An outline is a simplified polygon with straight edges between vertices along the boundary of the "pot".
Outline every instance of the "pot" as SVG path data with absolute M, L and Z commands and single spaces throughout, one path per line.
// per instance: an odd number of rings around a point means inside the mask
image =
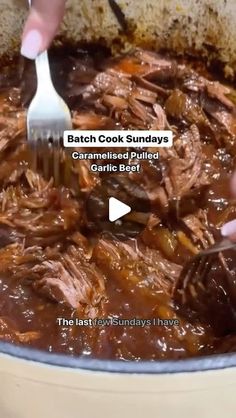
M 224 66 L 226 75 L 232 76 L 236 68 L 236 28 L 235 23 L 236 5 L 234 0 L 157 0 L 116 0 L 124 16 L 126 27 L 122 24 L 122 19 L 118 19 L 110 6 L 111 0 L 67 0 L 65 17 L 56 41 L 59 44 L 64 43 L 77 45 L 82 42 L 93 42 L 108 46 L 116 50 L 121 47 L 125 49 L 130 48 L 132 44 L 152 47 L 156 50 L 161 49 L 173 50 L 175 54 L 188 54 L 206 57 L 207 60 L 216 60 Z M 0 20 L 1 33 L 0 56 L 18 54 L 22 28 L 27 13 L 28 5 L 28 0 L 0 0 L 1 9 Z
M 236 354 L 217 355 L 178 361 L 128 362 L 96 360 L 57 355 L 0 342 L 0 417 L 5 418 L 87 418 L 102 418 L 105 414 L 111 418 L 141 418 L 145 415 L 149 418 L 157 418 L 186 417 L 221 418 L 224 413 L 228 418 L 235 417 L 236 363 Z M 124 49 L 130 48 L 132 44 L 152 46 L 156 49 L 165 48 L 180 54 L 187 53 L 205 57 L 209 60 L 218 60 L 223 66 L 226 76 L 234 77 L 236 58 L 236 4 L 234 0 L 197 0 L 173 0 L 163 1 L 147 0 L 138 2 L 134 0 L 117 1 L 126 17 L 127 27 L 122 29 L 122 22 L 115 16 L 106 0 L 79 0 L 68 0 L 65 19 L 57 39 L 57 43 L 99 42 L 115 49 L 119 46 Z M 0 0 L 1 12 L 0 18 L 1 34 L 0 56 L 12 56 L 18 51 L 20 35 L 27 8 L 23 0 Z
M 0 404 L 1 418 L 48 418 L 54 416 L 58 418 L 101 418 L 105 415 L 114 418 L 134 418 L 153 417 L 169 418 L 174 416 L 178 418 L 188 417 L 219 418 L 225 413 L 228 418 L 234 418 L 235 411 L 236 354 L 230 354 L 180 361 L 138 362 L 103 361 L 75 358 L 62 355 L 53 355 L 26 348 L 20 348 L 8 344 L 0 343 L 0 372 L 1 379 Z

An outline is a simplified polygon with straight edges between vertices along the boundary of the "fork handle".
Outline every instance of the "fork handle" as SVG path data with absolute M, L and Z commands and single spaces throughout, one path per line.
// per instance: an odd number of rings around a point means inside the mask
M 54 91 L 54 87 L 51 79 L 50 66 L 49 67 L 48 53 L 46 50 L 39 55 L 38 56 L 35 61 L 37 78 L 38 88 L 43 88 L 43 91 L 50 91 L 52 88 Z

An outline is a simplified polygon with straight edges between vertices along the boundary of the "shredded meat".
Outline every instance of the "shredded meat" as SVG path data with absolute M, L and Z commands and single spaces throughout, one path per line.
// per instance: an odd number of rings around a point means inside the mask
M 131 291 L 135 286 L 143 293 L 155 296 L 156 292 L 161 291 L 170 292 L 172 281 L 177 278 L 180 272 L 180 266 L 176 264 L 164 259 L 158 251 L 151 251 L 153 250 L 135 247 L 130 243 L 121 243 L 117 241 L 112 242 L 108 240 L 101 239 L 94 249 L 93 258 L 98 266 L 116 280 L 118 280 L 125 288 L 129 287 Z
M 98 312 L 95 308 L 105 296 L 105 284 L 103 276 L 95 266 L 82 260 L 75 247 L 70 247 L 67 252 L 62 254 L 60 261 L 52 260 L 48 260 L 39 265 L 37 265 L 33 268 L 33 272 L 41 279 L 35 281 L 34 286 L 36 290 L 45 294 L 58 302 L 64 302 L 73 309 L 82 310 L 85 305 L 85 313 L 91 317 L 98 313 Z
M 234 274 L 236 267 L 232 256 L 220 256 L 214 265 L 204 286 L 197 285 L 187 291 L 188 304 L 173 299 L 172 295 L 184 264 L 194 254 L 214 241 L 220 225 L 235 215 L 235 204 L 230 201 L 225 185 L 233 169 L 236 152 L 236 109 L 233 89 L 216 80 L 202 67 L 197 71 L 188 63 L 138 48 L 129 54 L 115 58 L 107 57 L 107 50 L 103 57 L 80 50 L 62 62 L 55 62 L 58 76 L 58 87 L 72 109 L 74 130 L 173 130 L 173 148 L 148 148 L 147 151 L 159 153 L 159 160 L 133 160 L 141 166 L 141 172 L 124 174 L 96 173 L 91 171 L 92 160 L 72 160 L 66 151 L 62 153 L 61 162 L 67 181 L 58 187 L 31 169 L 29 150 L 27 146 L 24 105 L 30 101 L 35 89 L 32 67 L 25 71 L 17 69 L 14 83 L 12 72 L 7 79 L 3 70 L 0 82 L 1 95 L 0 146 L 0 339 L 67 353 L 128 360 L 179 358 L 225 351 L 235 348 L 235 283 Z M 159 327 L 111 326 L 58 326 L 57 318 L 115 318 L 178 319 L 179 326 L 164 325 Z M 134 210 L 121 222 L 110 225 L 106 220 L 107 200 L 110 195 L 122 200 L 126 197 Z M 118 152 L 125 151 L 130 152 L 129 148 L 114 148 Z M 111 161 L 98 161 L 102 166 Z
M 167 157 L 169 168 L 169 176 L 164 179 L 169 199 L 175 196 L 179 198 L 190 191 L 191 189 L 195 189 L 205 185 L 209 184 L 209 180 L 203 169 L 204 156 L 201 150 L 200 134 L 196 125 L 192 125 L 189 130 L 183 133 L 175 142 L 175 147 L 171 152 L 172 154 L 170 158 Z M 174 156 L 174 149 L 176 151 Z

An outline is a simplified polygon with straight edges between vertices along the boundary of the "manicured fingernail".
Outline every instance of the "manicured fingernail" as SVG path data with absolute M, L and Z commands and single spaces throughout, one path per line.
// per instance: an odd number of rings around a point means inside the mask
M 222 236 L 227 237 L 227 236 L 231 236 L 236 234 L 236 220 L 232 220 L 234 221 L 231 221 L 227 223 L 221 228 L 221 232 Z
M 30 30 L 26 35 L 23 40 L 21 48 L 21 54 L 27 58 L 30 59 L 35 59 L 39 53 L 42 45 L 42 38 L 41 33 L 37 30 Z

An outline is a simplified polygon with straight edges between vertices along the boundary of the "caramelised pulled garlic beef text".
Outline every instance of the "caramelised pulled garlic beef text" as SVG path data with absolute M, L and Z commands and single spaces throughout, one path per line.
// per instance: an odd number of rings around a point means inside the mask
M 230 251 L 216 258 L 204 284 L 199 284 L 186 290 L 186 296 L 175 300 L 173 293 L 184 263 L 201 249 L 205 248 L 219 238 L 219 229 L 223 223 L 236 217 L 236 208 L 228 190 L 229 179 L 234 168 L 236 151 L 236 96 L 233 89 L 219 82 L 199 63 L 189 63 L 139 49 L 125 56 L 114 58 L 100 56 L 80 50 L 64 60 L 56 57 L 53 70 L 57 85 L 73 111 L 74 129 L 103 130 L 173 130 L 174 144 L 172 148 L 158 148 L 160 160 L 141 160 L 141 172 L 125 174 L 95 173 L 90 170 L 91 160 L 72 161 L 70 156 L 65 156 L 71 182 L 54 188 L 53 180 L 48 182 L 30 168 L 26 138 L 25 109 L 33 93 L 35 78 L 32 67 L 22 70 L 21 66 L 13 64 L 4 68 L 0 78 L 0 184 L 0 340 L 36 347 L 47 351 L 112 359 L 135 360 L 173 359 L 215 353 L 234 351 L 236 347 L 236 307 L 235 256 Z M 97 223 L 101 222 L 105 193 L 91 203 L 98 221 L 90 219 L 88 200 L 91 193 L 101 187 L 114 189 L 116 197 L 121 199 L 124 192 L 132 197 L 134 210 L 119 230 L 120 236 L 114 235 L 108 221 L 102 223 L 103 228 L 97 228 Z M 59 322 L 58 318 L 75 319 L 116 319 L 115 324 L 79 326 L 75 322 L 71 327 Z M 147 203 L 145 212 L 134 207 L 137 199 Z M 128 323 L 122 320 L 135 318 L 141 322 Z

